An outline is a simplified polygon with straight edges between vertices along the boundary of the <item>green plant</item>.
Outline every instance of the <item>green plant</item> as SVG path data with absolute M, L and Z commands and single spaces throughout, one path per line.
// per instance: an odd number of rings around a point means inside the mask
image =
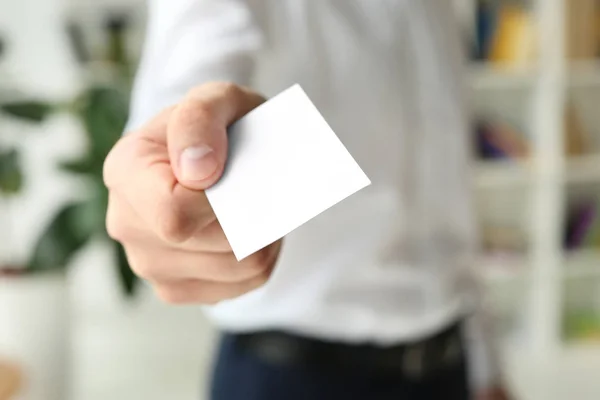
M 12 102 L 7 104 L 0 105 L 0 110 L 12 117 L 34 123 L 42 122 L 49 115 L 55 112 L 68 111 L 79 118 L 87 134 L 89 145 L 83 157 L 77 160 L 61 163 L 60 168 L 69 173 L 75 174 L 88 182 L 90 189 L 88 197 L 69 203 L 60 209 L 47 227 L 39 237 L 25 271 L 31 273 L 66 268 L 76 253 L 91 240 L 104 240 L 109 242 L 114 253 L 121 283 L 126 293 L 131 295 L 135 291 L 137 279 L 129 267 L 122 246 L 108 237 L 105 227 L 105 218 L 108 201 L 108 193 L 103 183 L 102 174 L 103 162 L 109 151 L 122 134 L 128 114 L 128 94 L 114 85 L 91 86 L 71 104 L 63 105 L 55 105 L 39 101 Z M 5 192 L 18 190 L 22 177 L 18 164 L 18 154 L 13 151 L 0 154 L 0 188 Z
M 68 104 L 56 104 L 36 100 L 0 102 L 0 112 L 17 119 L 31 123 L 41 123 L 54 113 L 68 112 L 80 120 L 88 139 L 88 149 L 80 159 L 62 163 L 59 167 L 67 173 L 74 174 L 86 181 L 90 189 L 83 199 L 69 203 L 60 209 L 40 236 L 24 269 L 18 269 L 18 273 L 34 273 L 67 268 L 75 254 L 91 240 L 104 240 L 109 244 L 114 254 L 121 284 L 126 294 L 133 295 L 138 281 L 129 266 L 122 246 L 108 237 L 105 226 L 105 218 L 108 202 L 108 192 L 103 183 L 102 171 L 104 160 L 112 147 L 121 136 L 128 116 L 128 95 L 131 84 L 131 66 L 126 47 L 126 34 L 129 27 L 128 15 L 115 14 L 106 21 L 105 32 L 107 43 L 107 52 L 101 61 L 110 65 L 110 83 L 105 85 L 93 84 L 80 96 Z M 0 146 L 0 200 L 7 199 L 19 192 L 23 181 L 23 175 L 19 165 L 19 152 L 14 148 L 3 150 Z M 70 36 L 74 52 L 79 55 L 82 68 L 89 68 L 88 50 L 78 28 Z
M 2 233 L 7 234 L 5 240 L 10 240 L 12 231 L 11 216 L 10 211 L 12 203 L 12 198 L 19 193 L 23 185 L 23 175 L 20 166 L 20 155 L 16 148 L 0 148 L 0 203 L 3 213 L 0 217 L 2 221 Z M 12 259 L 3 257 L 3 259 L 0 263 L 0 275 L 2 275 L 19 272 L 19 268 L 12 264 Z M 9 242 L 7 248 L 10 250 L 11 246 Z
M 20 153 L 14 148 L 10 148 L 6 149 L 0 149 L 0 196 L 7 198 L 20 192 L 23 182 L 23 177 L 20 165 Z
M 6 240 L 10 240 L 12 236 L 12 219 L 11 210 L 14 198 L 19 194 L 23 186 L 24 177 L 21 165 L 21 155 L 16 145 L 2 142 L 0 149 L 0 203 L 4 215 L 2 215 L 2 231 L 7 234 Z M 0 103 L 0 108 L 4 113 L 21 117 L 27 115 L 29 121 L 36 122 L 42 122 L 50 111 L 40 103 L 32 103 L 28 105 L 24 103 L 20 105 L 16 104 L 12 105 Z M 21 273 L 28 272 L 28 270 L 12 264 L 13 260 L 7 259 L 0 267 L 0 274 L 11 273 Z M 7 248 L 11 248 L 10 243 Z
M 0 206 L 2 206 L 3 215 L 1 217 L 2 222 L 1 226 L 2 232 L 7 234 L 5 240 L 10 240 L 12 236 L 12 216 L 10 212 L 13 200 L 20 192 L 23 186 L 24 177 L 21 167 L 21 155 L 14 143 L 3 141 L 0 142 Z M 43 119 L 46 113 L 44 109 L 40 108 L 40 104 L 36 104 L 33 108 L 26 107 L 26 109 L 19 107 L 14 108 L 5 103 L 4 105 L 8 112 L 20 115 L 25 113 L 31 115 L 31 120 L 35 120 L 38 122 Z M 12 264 L 13 260 L 9 257 L 0 261 L 0 274 L 13 273 L 20 273 L 24 270 Z M 0 91 L 0 106 L 2 105 L 5 98 L 13 93 L 3 86 Z M 4 37 L 0 36 L 0 61 L 3 61 L 3 57 L 6 51 L 6 44 Z M 7 249 L 12 247 L 9 242 Z

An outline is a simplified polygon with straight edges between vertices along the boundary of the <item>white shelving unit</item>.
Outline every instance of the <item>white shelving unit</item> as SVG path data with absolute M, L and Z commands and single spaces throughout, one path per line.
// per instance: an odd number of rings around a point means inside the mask
M 571 87 L 584 87 L 600 85 L 600 60 L 592 60 L 590 61 L 577 61 L 570 64 L 569 69 L 569 79 Z
M 532 65 L 507 68 L 496 67 L 485 63 L 473 63 L 469 69 L 475 109 L 493 110 L 495 106 L 515 108 L 507 112 L 519 115 L 530 136 L 532 147 L 532 158 L 527 161 L 481 161 L 476 163 L 476 186 L 480 195 L 494 196 L 501 192 L 512 192 L 512 196 L 521 197 L 527 220 L 528 250 L 522 257 L 500 258 L 483 258 L 480 265 L 489 286 L 497 286 L 502 290 L 516 285 L 524 290 L 523 303 L 516 305 L 515 312 L 523 313 L 526 321 L 527 341 L 519 350 L 523 356 L 543 362 L 555 360 L 576 347 L 564 343 L 562 332 L 565 282 L 578 279 L 597 279 L 600 299 L 600 251 L 577 251 L 567 254 L 563 249 L 563 233 L 566 216 L 566 201 L 571 185 L 596 186 L 600 189 L 600 152 L 568 159 L 564 147 L 564 105 L 570 90 L 598 88 L 600 95 L 600 60 L 569 63 L 565 52 L 566 8 L 571 0 L 530 0 L 537 31 L 537 59 Z M 465 1 L 460 2 L 464 12 Z M 506 305 L 498 304 L 499 309 Z
M 499 67 L 491 66 L 485 63 L 472 63 L 469 70 L 471 85 L 475 90 L 502 90 L 523 88 L 532 86 L 534 82 L 538 69 L 535 65 L 528 66 L 516 67 Z
M 564 269 L 563 274 L 566 279 L 580 278 L 587 279 L 600 279 L 600 250 L 582 250 L 575 253 L 567 255 L 565 258 Z
M 523 162 L 514 160 L 500 161 L 481 161 L 476 163 L 476 172 L 475 176 L 476 182 L 476 186 L 480 189 L 495 189 L 500 187 L 507 188 L 517 188 L 531 185 L 533 177 L 533 167 L 531 162 Z

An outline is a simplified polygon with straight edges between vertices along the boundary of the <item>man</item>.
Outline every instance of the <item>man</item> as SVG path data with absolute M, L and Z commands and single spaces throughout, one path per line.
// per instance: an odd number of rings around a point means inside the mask
M 150 0 L 147 40 L 134 92 L 129 132 L 115 147 L 105 163 L 105 181 L 111 192 L 107 223 L 111 236 L 124 243 L 133 270 L 151 283 L 160 297 L 169 303 L 208 303 L 207 311 L 225 333 L 214 374 L 212 400 L 472 399 L 467 383 L 467 371 L 477 399 L 505 399 L 500 379 L 476 306 L 478 298 L 469 271 L 476 245 L 469 182 L 469 132 L 461 76 L 460 44 L 448 0 Z M 238 263 L 202 191 L 220 179 L 227 156 L 226 127 L 264 101 L 258 93 L 270 96 L 299 82 L 373 183 L 277 242 Z

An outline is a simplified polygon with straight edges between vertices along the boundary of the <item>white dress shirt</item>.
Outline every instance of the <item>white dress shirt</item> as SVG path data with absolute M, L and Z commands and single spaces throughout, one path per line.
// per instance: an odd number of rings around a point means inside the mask
M 349 342 L 400 343 L 428 336 L 475 312 L 479 298 L 470 268 L 477 248 L 469 170 L 469 136 L 467 103 L 463 89 L 460 41 L 450 0 L 150 0 L 147 39 L 133 95 L 130 129 L 137 128 L 164 107 L 176 102 L 192 87 L 211 80 L 235 81 L 269 96 L 299 82 L 373 183 L 286 236 L 281 257 L 270 281 L 257 291 L 206 309 L 219 326 L 230 331 L 285 329 L 312 336 Z M 471 369 L 477 386 L 489 385 L 497 372 L 482 330 L 481 320 L 470 317 Z

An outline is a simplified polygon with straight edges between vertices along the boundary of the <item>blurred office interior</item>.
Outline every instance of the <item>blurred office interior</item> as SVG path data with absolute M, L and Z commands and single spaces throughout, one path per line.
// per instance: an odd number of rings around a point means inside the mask
M 127 89 L 144 41 L 145 0 L 0 0 L 0 104 L 19 103 L 0 112 L 0 400 L 200 399 L 205 390 L 216 331 L 205 320 L 199 307 L 171 307 L 160 303 L 143 283 L 135 282 L 120 261 L 122 254 L 103 234 L 98 217 L 103 206 L 99 173 L 100 157 L 120 133 L 119 128 L 127 113 Z M 487 288 L 486 302 L 495 315 L 508 382 L 519 400 L 599 399 L 600 395 L 600 209 L 600 58 L 600 0 L 455 0 L 458 19 L 463 23 L 473 110 L 473 162 L 481 245 L 477 268 Z M 46 259 L 65 261 L 62 270 L 47 272 Z M 17 269 L 29 259 L 36 270 L 22 277 Z M 19 386 L 23 397 L 2 397 Z

